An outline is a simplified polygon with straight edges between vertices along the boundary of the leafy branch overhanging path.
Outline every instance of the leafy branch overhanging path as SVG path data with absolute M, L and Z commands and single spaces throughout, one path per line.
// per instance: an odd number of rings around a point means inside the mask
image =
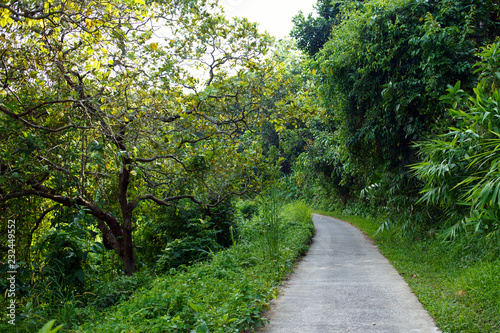
M 422 306 L 407 284 L 384 256 L 380 254 L 376 246 L 360 231 L 348 223 L 333 218 L 315 214 L 313 218 L 316 230 L 316 235 L 307 254 L 291 276 L 289 282 L 276 301 L 271 302 L 271 309 L 267 315 L 271 323 L 258 332 L 277 333 L 373 332 L 396 333 L 408 332 L 417 333 L 440 332 L 432 318 Z

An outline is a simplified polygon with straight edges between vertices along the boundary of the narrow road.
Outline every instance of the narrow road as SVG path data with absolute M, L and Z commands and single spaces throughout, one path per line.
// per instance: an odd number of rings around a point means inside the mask
M 266 314 L 271 323 L 257 332 L 280 333 L 374 332 L 394 333 L 424 333 L 439 332 L 432 319 L 419 302 L 406 283 L 386 258 L 382 256 L 372 241 L 356 228 L 348 223 L 333 218 L 320 215 L 314 215 L 316 235 L 307 254 L 291 276 L 289 281 L 276 301 L 271 302 L 271 310 Z

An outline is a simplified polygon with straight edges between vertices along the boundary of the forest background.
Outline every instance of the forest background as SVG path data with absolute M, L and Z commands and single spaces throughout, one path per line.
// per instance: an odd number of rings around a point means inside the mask
M 460 270 L 476 271 L 483 281 L 457 291 L 452 303 L 477 303 L 473 290 L 485 296 L 468 317 L 480 316 L 477 331 L 496 331 L 500 326 L 498 278 L 500 182 L 500 90 L 500 8 L 496 0 L 418 0 L 318 1 L 315 15 L 294 17 L 293 40 L 276 40 L 245 19 L 228 19 L 216 2 L 200 0 L 151 1 L 137 0 L 104 1 L 50 0 L 0 3 L 0 125 L 0 224 L 2 309 L 16 296 L 15 326 L 10 324 L 7 310 L 1 329 L 34 331 L 53 318 L 73 331 L 123 329 L 153 331 L 163 326 L 179 332 L 238 331 L 263 323 L 260 313 L 297 256 L 305 251 L 312 232 L 306 206 L 372 219 L 378 236 L 398 248 L 440 248 L 452 255 Z M 257 271 L 269 279 L 259 284 L 235 285 L 224 307 L 210 306 L 183 291 L 191 273 L 203 282 L 210 277 L 202 263 L 212 263 L 221 289 L 232 275 L 254 279 Z M 462 331 L 465 320 L 437 319 L 444 331 Z M 169 290 L 167 306 L 145 291 L 150 290 Z M 148 328 L 145 323 L 123 321 L 132 316 L 151 319 Z M 453 311 L 444 309 L 431 314 L 445 318 Z M 214 297 L 222 300 L 223 289 L 213 290 Z M 14 285 L 8 279 L 15 270 Z

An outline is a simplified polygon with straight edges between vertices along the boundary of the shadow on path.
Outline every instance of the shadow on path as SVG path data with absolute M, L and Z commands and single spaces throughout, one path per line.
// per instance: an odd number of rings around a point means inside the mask
M 440 332 L 430 316 L 424 309 L 403 279 L 367 236 L 350 224 L 333 218 L 315 214 L 313 218 L 316 230 L 316 235 L 307 254 L 291 276 L 288 283 L 276 301 L 271 302 L 271 310 L 266 314 L 271 323 L 257 332 L 280 333 L 373 332 L 396 333 L 410 332 L 415 333 L 423 333 Z

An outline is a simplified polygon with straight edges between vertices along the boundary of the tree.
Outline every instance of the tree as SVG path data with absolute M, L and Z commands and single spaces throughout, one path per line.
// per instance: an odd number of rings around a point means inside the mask
M 476 78 L 470 75 L 470 70 L 475 60 L 474 49 L 498 33 L 498 18 L 494 12 L 498 13 L 498 6 L 492 2 L 474 1 L 395 1 L 383 2 L 374 0 L 364 3 L 363 7 L 356 10 L 345 9 L 341 16 L 345 18 L 336 28 L 328 41 L 312 62 L 311 69 L 315 74 L 321 97 L 331 120 L 335 125 L 335 131 L 332 135 L 337 143 L 340 158 L 344 166 L 344 180 L 355 179 L 359 190 L 371 185 L 393 179 L 400 180 L 399 173 L 408 173 L 406 166 L 415 161 L 415 152 L 412 143 L 445 127 L 450 120 L 443 112 L 442 103 L 439 98 L 444 92 L 448 83 L 461 80 L 465 89 L 472 89 Z M 397 177 L 385 177 L 391 173 Z
M 293 19 L 294 26 L 290 34 L 293 38 L 297 39 L 297 47 L 307 54 L 312 57 L 317 54 L 328 40 L 332 31 L 336 25 L 340 23 L 342 19 L 341 15 L 342 11 L 341 8 L 346 6 L 345 1 L 318 0 L 314 8 L 316 11 L 317 15 L 309 14 L 306 19 L 301 11 Z M 363 2 L 363 0 L 358 0 L 354 1 L 348 1 L 356 4 Z
M 297 40 L 297 44 L 299 48 L 310 56 L 314 56 L 323 46 L 327 41 L 330 35 L 333 26 L 337 21 L 336 16 L 338 12 L 339 3 L 331 4 L 329 0 L 318 0 L 317 4 L 314 7 L 319 16 L 315 17 L 311 14 L 306 18 L 301 11 L 293 19 L 294 26 L 290 34 L 294 38 Z
M 282 68 L 280 79 L 273 92 L 266 99 L 266 109 L 271 120 L 263 125 L 260 130 L 262 137 L 264 154 L 280 165 L 281 171 L 285 174 L 289 174 L 294 160 L 303 150 L 305 144 L 303 135 L 307 132 L 307 123 L 310 118 L 320 113 L 321 109 L 311 103 L 315 99 L 314 92 L 310 84 L 310 77 L 304 74 L 305 55 L 298 49 L 294 40 L 290 39 L 283 39 L 274 44 L 274 54 L 276 61 Z M 280 116 L 276 109 L 288 108 L 294 111 L 286 117 Z
M 251 143 L 238 150 L 237 138 L 252 126 L 258 126 L 262 120 L 261 102 L 274 84 L 276 70 L 270 57 L 264 58 L 269 49 L 270 37 L 258 33 L 256 25 L 245 20 L 227 21 L 213 1 L 174 0 L 170 2 L 134 0 L 109 1 L 47 0 L 42 2 L 18 1 L 0 5 L 2 34 L 0 40 L 3 50 L 0 55 L 2 87 L 0 91 L 0 204 L 5 205 L 30 197 L 39 197 L 44 210 L 69 207 L 93 216 L 107 246 L 115 250 L 123 261 L 125 273 L 132 274 L 136 269 L 132 237 L 134 228 L 134 211 L 143 201 L 166 206 L 184 198 L 204 207 L 215 207 L 232 195 L 257 189 L 259 172 L 265 172 L 265 167 L 259 168 L 259 147 Z M 51 217 L 51 210 L 41 217 Z

